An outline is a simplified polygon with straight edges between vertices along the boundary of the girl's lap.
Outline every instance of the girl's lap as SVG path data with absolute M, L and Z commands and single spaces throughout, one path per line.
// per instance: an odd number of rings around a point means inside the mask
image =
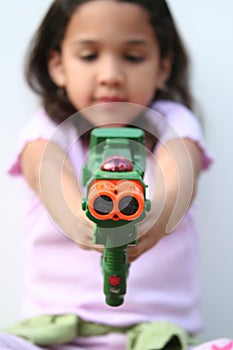
M 79 350 L 87 348 L 85 347 L 81 347 L 77 344 L 68 345 L 60 346 L 52 346 L 48 348 L 43 347 L 39 347 L 35 345 L 24 339 L 15 336 L 0 332 L 0 350 Z M 220 338 L 218 339 L 209 341 L 201 344 L 197 346 L 192 346 L 187 350 L 233 350 L 233 340 L 226 338 Z M 109 344 L 110 346 L 109 350 L 116 349 Z M 112 338 L 109 342 L 111 343 Z

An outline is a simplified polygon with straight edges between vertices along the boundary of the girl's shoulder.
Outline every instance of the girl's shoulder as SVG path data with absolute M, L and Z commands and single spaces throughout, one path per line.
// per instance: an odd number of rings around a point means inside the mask
M 16 148 L 15 154 L 8 170 L 8 173 L 12 175 L 21 175 L 20 157 L 26 145 L 30 142 L 36 141 L 42 139 L 44 139 L 55 143 L 61 147 L 65 152 L 73 142 L 77 141 L 77 135 L 75 126 L 68 120 L 60 124 L 53 121 L 47 114 L 44 109 L 39 109 L 35 114 L 26 121 L 19 132 Z
M 58 126 L 54 121 L 52 121 L 46 113 L 44 109 L 41 108 L 34 114 L 28 118 L 22 126 L 21 130 L 19 132 L 19 138 L 26 137 L 33 138 L 40 135 L 40 133 L 42 137 L 46 135 L 46 138 L 50 137 L 54 132 Z
M 172 101 L 168 100 L 158 100 L 152 104 L 150 110 L 149 108 L 148 117 L 150 121 L 154 126 L 157 134 L 158 144 L 163 144 L 168 141 L 172 139 L 181 138 L 187 138 L 197 143 L 202 152 L 203 160 L 203 169 L 207 169 L 212 162 L 212 157 L 207 149 L 204 137 L 203 130 L 201 123 L 197 116 L 189 109 L 185 106 L 177 102 Z
M 156 137 L 164 142 L 170 139 L 175 138 L 181 138 L 188 137 L 195 138 L 198 140 L 203 138 L 203 132 L 202 127 L 200 122 L 193 112 L 185 106 L 179 103 L 168 100 L 160 100 L 153 103 L 147 112 L 147 117 L 151 125 L 153 125 L 157 133 Z
M 179 123 L 177 122 L 183 123 L 183 121 L 191 122 L 189 121 L 191 120 L 196 121 L 196 123 L 200 125 L 200 121 L 196 115 L 189 108 L 182 104 L 181 103 L 169 100 L 159 100 L 155 102 L 154 102 L 151 107 L 152 109 L 160 114 L 164 117 L 169 121 Z

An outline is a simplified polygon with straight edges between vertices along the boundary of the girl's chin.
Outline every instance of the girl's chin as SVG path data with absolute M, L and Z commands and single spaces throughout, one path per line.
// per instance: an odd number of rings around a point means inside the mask
M 116 123 L 105 123 L 107 124 L 100 125 L 96 125 L 96 127 L 103 128 L 115 128 L 126 127 L 126 124 Z
M 99 104 L 93 105 L 83 110 L 82 109 L 82 113 L 90 123 L 96 127 L 123 127 L 129 124 L 132 124 L 133 120 L 143 111 L 143 106 L 127 103 L 114 102 L 110 103 Z

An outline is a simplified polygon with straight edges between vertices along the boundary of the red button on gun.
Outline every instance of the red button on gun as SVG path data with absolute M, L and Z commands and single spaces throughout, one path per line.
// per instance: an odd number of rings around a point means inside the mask
M 121 280 L 119 276 L 113 276 L 115 275 L 109 277 L 109 282 L 112 286 L 116 286 L 120 284 Z

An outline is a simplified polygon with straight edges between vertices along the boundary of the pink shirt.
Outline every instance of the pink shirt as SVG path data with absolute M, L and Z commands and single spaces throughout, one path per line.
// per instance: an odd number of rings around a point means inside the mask
M 25 288 L 23 307 L 24 317 L 31 317 L 43 314 L 75 313 L 87 320 L 122 326 L 136 323 L 160 320 L 168 320 L 177 324 L 193 334 L 201 330 L 202 324 L 199 307 L 200 295 L 198 276 L 198 237 L 194 220 L 194 203 L 182 221 L 172 234 L 161 240 L 157 245 L 131 264 L 127 284 L 127 294 L 123 305 L 117 308 L 112 308 L 106 305 L 102 287 L 103 279 L 100 264 L 100 254 L 94 251 L 82 250 L 72 241 L 64 236 L 52 222 L 43 207 L 39 198 L 30 188 L 24 180 L 25 214 L 23 232 L 24 236 Z M 20 155 L 26 143 L 40 138 L 51 139 L 59 144 L 61 148 L 67 152 L 79 179 L 81 175 L 82 160 L 85 154 L 77 135 L 77 131 L 72 124 L 67 121 L 62 128 L 50 120 L 42 109 L 25 125 L 20 135 L 18 151 L 9 171 L 12 175 L 21 175 Z M 153 105 L 153 109 L 158 111 L 163 115 L 156 118 L 151 111 L 148 115 L 150 122 L 155 126 L 160 140 L 155 148 L 154 154 L 161 143 L 176 137 L 182 137 L 189 138 L 197 142 L 202 151 L 203 169 L 207 169 L 211 162 L 211 158 L 208 154 L 203 143 L 201 128 L 196 118 L 188 109 L 177 103 L 166 101 L 158 101 Z M 152 183 L 152 166 L 155 158 L 151 154 L 147 160 L 147 168 L 145 176 L 145 183 Z

